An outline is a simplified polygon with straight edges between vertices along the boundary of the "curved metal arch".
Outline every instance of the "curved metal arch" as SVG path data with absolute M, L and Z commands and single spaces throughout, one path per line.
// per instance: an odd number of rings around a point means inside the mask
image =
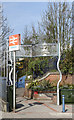
M 58 49 L 59 47 L 58 54 L 59 52 L 58 57 L 57 68 L 59 72 L 60 76 L 60 79 L 57 84 L 57 105 L 61 104 L 60 103 L 59 96 L 59 85 L 62 79 L 62 75 L 61 71 L 59 67 L 60 57 L 60 43 L 58 43 Z

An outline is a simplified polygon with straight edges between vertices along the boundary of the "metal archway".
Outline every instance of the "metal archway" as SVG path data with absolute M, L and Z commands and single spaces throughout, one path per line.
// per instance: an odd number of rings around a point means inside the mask
M 44 44 L 39 44 L 25 45 L 20 45 L 20 50 L 18 51 L 16 51 L 16 59 L 20 58 L 29 57 L 33 57 L 48 56 L 58 56 L 57 68 L 59 72 L 60 76 L 60 79 L 57 84 L 57 105 L 61 104 L 60 103 L 59 98 L 59 85 L 62 79 L 62 74 L 59 67 L 60 55 L 60 43 L 42 43 Z M 12 53 L 14 52 L 11 52 L 10 55 L 9 60 L 10 58 L 11 64 L 12 62 L 13 54 L 12 55 L 11 57 L 11 53 Z M 11 75 L 12 69 L 11 70 L 9 74 Z M 10 81 L 12 85 L 11 79 L 10 77 Z

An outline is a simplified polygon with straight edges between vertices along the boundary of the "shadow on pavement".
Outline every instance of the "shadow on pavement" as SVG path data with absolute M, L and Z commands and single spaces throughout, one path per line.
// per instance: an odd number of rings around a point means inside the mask
M 35 102 L 32 104 L 37 105 L 41 105 L 45 103 L 40 102 Z
M 69 110 L 67 109 L 64 111 L 67 112 Z
M 16 113 L 26 109 L 36 105 L 41 105 L 45 103 L 39 102 L 33 102 L 35 103 L 30 103 L 28 104 L 29 106 L 16 111 Z M 16 106 L 16 110 L 17 109 L 25 106 L 22 104 L 17 104 Z
M 19 103 L 23 101 L 24 100 L 21 100 L 16 103 Z
M 16 104 L 16 109 L 20 108 L 24 106 L 23 104 Z

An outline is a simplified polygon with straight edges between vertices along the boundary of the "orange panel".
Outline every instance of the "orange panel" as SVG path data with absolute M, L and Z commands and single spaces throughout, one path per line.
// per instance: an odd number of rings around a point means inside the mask
M 20 44 L 20 34 L 16 34 L 16 35 L 9 36 L 9 46 L 21 45 Z

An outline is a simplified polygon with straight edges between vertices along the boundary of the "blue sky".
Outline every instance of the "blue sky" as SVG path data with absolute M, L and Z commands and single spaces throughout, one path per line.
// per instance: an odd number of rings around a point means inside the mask
M 41 15 L 43 14 L 43 10 L 44 12 L 47 8 L 47 4 L 49 3 L 45 2 L 6 2 L 4 3 L 3 4 L 4 16 L 7 17 L 8 21 L 8 24 L 13 30 L 14 28 L 14 32 L 11 34 L 21 34 L 21 38 L 23 35 L 22 33 L 24 32 L 25 25 L 26 26 L 27 24 L 30 29 L 33 23 L 34 24 L 37 30 L 37 25 L 38 21 L 41 21 Z

